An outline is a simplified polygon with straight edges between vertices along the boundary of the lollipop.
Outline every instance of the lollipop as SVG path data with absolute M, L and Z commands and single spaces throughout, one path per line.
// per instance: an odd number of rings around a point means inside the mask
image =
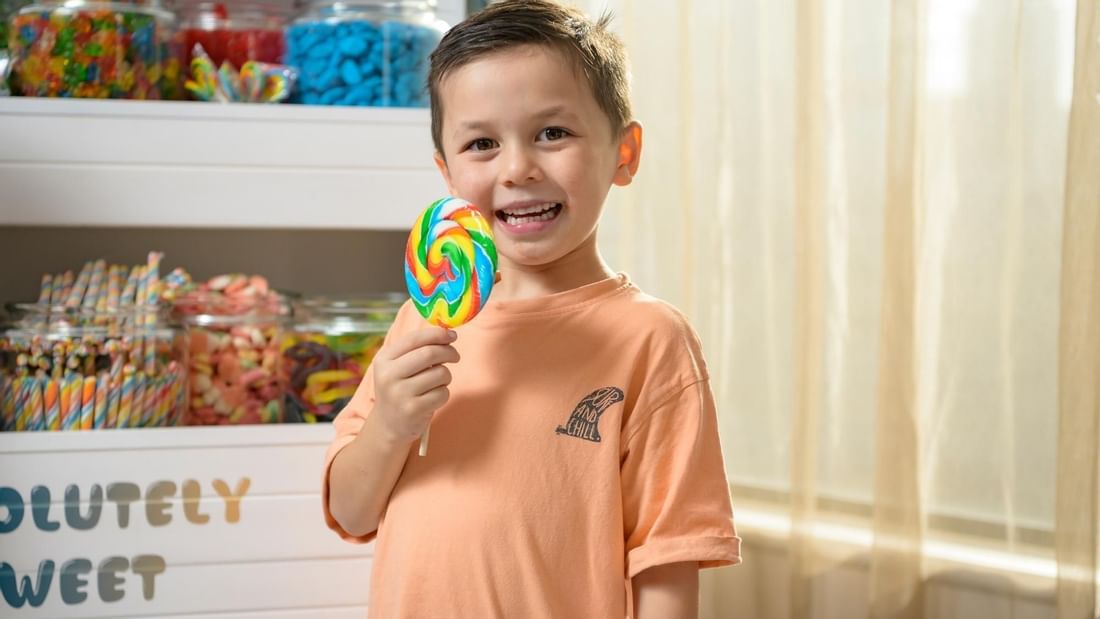
M 419 217 L 410 234 L 405 255 L 405 277 L 410 297 L 421 315 L 431 324 L 446 327 L 456 327 L 469 321 L 482 309 L 492 290 L 497 264 L 497 255 L 489 224 L 472 204 L 461 199 L 448 197 L 433 202 Z
M 483 307 L 489 298 L 495 279 L 497 255 L 489 224 L 472 204 L 458 198 L 448 197 L 435 201 L 421 214 L 410 233 L 405 256 L 405 277 L 410 296 L 419 313 L 431 324 L 451 328 L 469 322 Z M 421 438 L 419 455 L 427 455 L 428 435 L 427 429 Z

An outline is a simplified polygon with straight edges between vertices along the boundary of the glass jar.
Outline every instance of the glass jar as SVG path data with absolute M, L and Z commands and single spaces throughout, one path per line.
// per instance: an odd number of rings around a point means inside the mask
M 258 61 L 273 64 L 281 64 L 285 53 L 284 31 L 287 25 L 287 15 L 279 6 L 268 4 L 241 2 L 228 3 L 193 0 L 181 5 L 181 38 L 186 59 L 184 66 L 188 73 L 195 43 L 201 45 L 216 67 L 220 67 L 223 61 L 228 61 L 238 69 L 247 61 Z
M 364 298 L 307 298 L 295 304 L 293 325 L 283 346 L 283 354 L 289 380 L 287 399 L 288 418 L 300 418 L 304 422 L 330 421 L 350 400 L 383 341 L 398 311 L 406 297 L 397 293 Z
M 288 316 L 288 308 L 282 296 L 273 291 L 265 291 L 261 293 L 231 297 L 215 291 L 199 290 L 182 295 L 174 304 L 175 314 L 186 328 L 190 354 L 190 396 L 186 424 L 191 425 L 211 425 L 277 423 L 282 422 L 286 380 L 279 352 Z
M 287 52 L 285 64 L 298 67 L 299 75 L 294 101 L 308 104 L 401 107 L 428 107 L 427 83 L 430 56 L 448 26 L 436 17 L 434 0 L 312 0 L 287 31 Z
M 182 93 L 181 59 L 174 14 L 156 0 L 108 2 L 93 0 L 42 0 L 21 9 L 11 21 L 10 51 L 12 58 L 12 91 L 25 96 L 142 99 L 179 99 Z
M 188 349 L 182 328 L 170 318 L 164 306 L 126 306 L 110 311 L 30 304 L 11 306 L 9 325 L 0 336 L 0 427 L 6 431 L 45 431 L 174 426 L 182 422 L 186 406 Z

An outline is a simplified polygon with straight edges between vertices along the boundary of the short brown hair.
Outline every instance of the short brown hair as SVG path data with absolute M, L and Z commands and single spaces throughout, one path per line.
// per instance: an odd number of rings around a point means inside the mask
M 431 64 L 428 80 L 431 106 L 431 130 L 435 149 L 442 154 L 442 105 L 439 94 L 440 81 L 449 73 L 484 56 L 503 50 L 524 45 L 540 45 L 559 50 L 575 61 L 588 84 L 599 106 L 609 118 L 613 136 L 618 137 L 632 118 L 629 96 L 627 59 L 624 46 L 619 38 L 609 30 L 610 14 L 606 13 L 595 23 L 579 10 L 551 0 L 504 0 L 492 4 L 459 23 L 444 36 L 430 58 Z

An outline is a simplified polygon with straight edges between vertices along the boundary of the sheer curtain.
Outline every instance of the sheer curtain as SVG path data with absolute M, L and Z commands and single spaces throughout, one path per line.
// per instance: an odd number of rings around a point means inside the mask
M 1100 85 L 1099 4 L 1090 0 L 693 0 L 589 0 L 579 3 L 593 14 L 610 9 L 631 53 L 636 114 L 647 130 L 642 168 L 633 186 L 613 193 L 599 241 L 613 265 L 689 314 L 705 345 L 717 400 L 736 507 L 761 501 L 791 521 L 784 601 L 777 603 L 762 592 L 751 616 L 812 617 L 821 595 L 813 580 L 840 561 L 820 537 L 821 523 L 843 518 L 869 531 L 867 614 L 874 617 L 930 617 L 925 586 L 939 568 L 927 559 L 929 545 L 950 538 L 1010 556 L 1026 556 L 1058 565 L 1060 617 L 1094 617 L 1100 330 Z M 712 588 L 732 578 L 753 578 L 750 555 L 738 575 L 707 581 Z M 727 600 L 708 607 L 713 616 L 725 616 Z

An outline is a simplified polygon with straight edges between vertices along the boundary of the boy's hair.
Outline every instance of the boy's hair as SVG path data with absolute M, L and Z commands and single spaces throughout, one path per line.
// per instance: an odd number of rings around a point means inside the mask
M 442 104 L 439 91 L 441 80 L 454 70 L 495 52 L 524 45 L 540 45 L 559 50 L 572 60 L 583 74 L 599 106 L 609 118 L 613 137 L 617 139 L 632 117 L 629 95 L 628 72 L 625 49 L 620 39 L 608 29 L 611 15 L 606 13 L 595 23 L 581 11 L 552 0 L 504 0 L 490 5 L 459 23 L 446 34 L 430 57 L 431 65 L 428 79 L 431 107 L 431 130 L 435 149 L 442 155 Z

